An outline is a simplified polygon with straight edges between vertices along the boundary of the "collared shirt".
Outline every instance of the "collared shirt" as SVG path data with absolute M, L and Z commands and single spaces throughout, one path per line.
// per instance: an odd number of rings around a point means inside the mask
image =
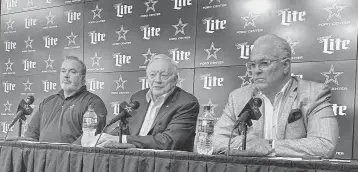
M 276 138 L 277 129 L 278 125 L 278 118 L 279 110 L 280 110 L 284 94 L 286 90 L 289 86 L 291 82 L 292 79 L 289 79 L 282 89 L 281 90 L 281 91 L 276 94 L 274 99 L 274 103 L 272 104 L 270 100 L 261 92 L 259 94 L 260 97 L 263 98 L 264 102 L 264 138 L 267 139 L 271 139 L 275 140 Z
M 86 90 L 86 86 L 82 86 L 76 93 L 66 98 L 65 99 L 63 89 L 56 94 L 52 95 L 45 99 L 40 103 L 38 107 L 33 113 L 32 118 L 27 130 L 24 135 L 31 138 L 38 140 L 42 142 L 73 143 L 75 141 L 82 135 L 82 124 L 83 114 L 86 112 L 89 105 L 93 105 L 98 118 L 97 133 L 98 133 L 102 130 L 106 123 L 106 119 L 107 111 L 105 105 L 100 97 Z

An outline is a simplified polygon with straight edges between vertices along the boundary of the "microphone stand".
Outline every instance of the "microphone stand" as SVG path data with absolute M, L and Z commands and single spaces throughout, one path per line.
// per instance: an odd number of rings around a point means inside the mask
M 243 125 L 243 129 L 242 133 L 244 137 L 242 139 L 242 150 L 246 150 L 246 146 L 247 136 L 247 122 L 246 121 L 243 123 L 244 127 Z
M 122 143 L 122 134 L 123 130 L 122 132 L 122 127 L 123 123 L 121 118 L 119 121 L 119 126 L 118 124 L 119 129 L 118 136 L 119 137 L 118 140 L 119 143 Z
M 18 137 L 21 137 L 22 127 L 22 120 L 23 119 L 19 118 L 19 125 L 18 129 L 19 127 L 18 132 Z

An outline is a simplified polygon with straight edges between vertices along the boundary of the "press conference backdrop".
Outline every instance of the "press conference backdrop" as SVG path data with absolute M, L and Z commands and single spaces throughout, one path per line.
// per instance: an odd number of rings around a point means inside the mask
M 201 105 L 211 105 L 216 116 L 220 117 L 229 93 L 235 89 L 253 82 L 244 64 L 248 61 L 253 42 L 258 37 L 267 33 L 274 33 L 286 39 L 292 48 L 292 75 L 324 83 L 332 87 L 333 97 L 333 109 L 339 120 L 340 136 L 336 157 L 346 159 L 358 159 L 358 143 L 353 135 L 354 131 L 355 113 L 358 86 L 357 82 L 357 20 L 358 2 L 354 0 L 267 0 L 263 1 L 245 0 L 102 0 L 95 1 L 70 0 L 1 0 L 1 65 L 0 69 L 2 73 L 1 80 L 2 87 L 0 105 L 1 137 L 9 130 L 9 136 L 17 136 L 17 126 L 7 128 L 16 113 L 18 104 L 22 98 L 32 94 L 36 99 L 35 108 L 46 97 L 59 91 L 59 70 L 63 56 L 72 55 L 82 58 L 87 66 L 87 88 L 101 97 L 107 105 L 109 120 L 118 114 L 119 103 L 129 99 L 130 95 L 137 91 L 149 87 L 145 75 L 145 69 L 148 62 L 155 54 L 165 53 L 178 62 L 180 69 L 179 86 L 195 95 L 199 100 Z M 25 132 L 28 120 L 24 125 Z

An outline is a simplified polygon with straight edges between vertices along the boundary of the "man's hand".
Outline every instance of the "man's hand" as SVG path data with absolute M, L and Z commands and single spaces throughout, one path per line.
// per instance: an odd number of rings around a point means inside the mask
M 231 149 L 230 154 L 230 155 L 247 156 L 264 156 L 269 155 L 272 151 L 272 149 L 269 143 L 269 141 L 264 139 L 258 138 L 254 136 L 249 136 L 248 134 L 246 146 L 246 150 L 241 150 L 242 144 L 241 144 L 241 140 L 239 141 L 238 139 L 240 138 L 235 139 L 232 141 L 232 145 L 239 145 L 241 146 L 235 147 L 231 147 L 234 149 Z M 241 137 L 240 137 L 241 139 L 243 138 Z
M 118 143 L 119 139 L 118 136 L 114 136 L 109 134 L 103 133 L 97 144 L 97 147 L 103 147 L 103 145 L 111 143 Z M 96 139 L 94 140 L 97 140 L 100 135 L 99 134 L 95 137 Z

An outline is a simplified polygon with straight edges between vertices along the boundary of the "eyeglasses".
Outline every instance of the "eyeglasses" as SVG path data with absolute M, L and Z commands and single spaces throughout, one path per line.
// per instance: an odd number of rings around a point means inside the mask
M 156 77 L 158 73 L 161 80 L 168 80 L 173 74 L 174 73 L 170 74 L 169 74 L 165 72 L 159 73 L 161 72 L 150 72 L 148 75 L 149 78 L 152 79 Z
M 256 67 L 257 65 L 259 69 L 264 69 L 268 67 L 274 62 L 276 61 L 288 59 L 287 57 L 282 57 L 284 58 L 274 59 L 276 60 L 271 60 L 265 59 L 258 62 L 254 62 L 252 61 L 248 62 L 245 64 L 247 68 L 248 71 L 252 71 L 252 69 Z

